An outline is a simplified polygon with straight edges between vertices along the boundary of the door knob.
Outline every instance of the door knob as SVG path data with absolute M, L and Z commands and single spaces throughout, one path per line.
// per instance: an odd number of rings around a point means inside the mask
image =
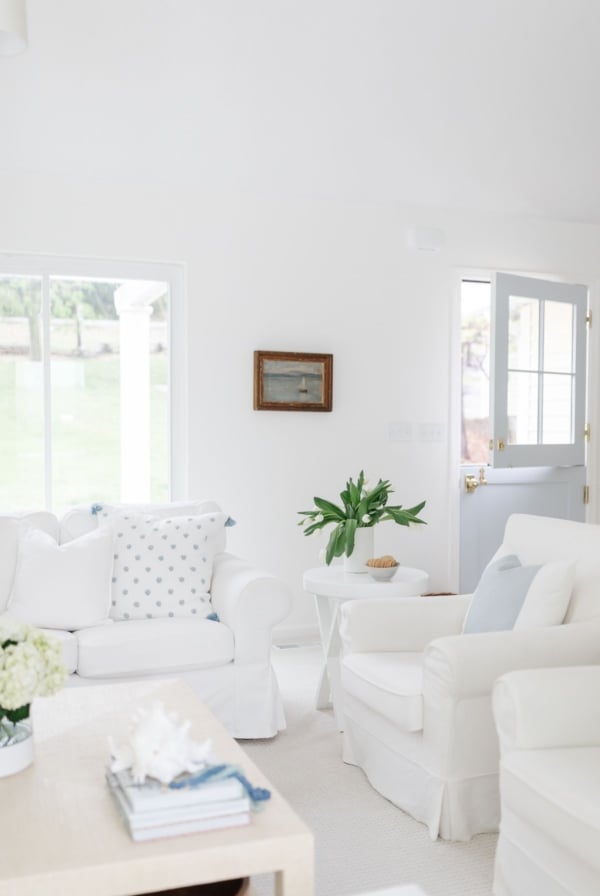
M 471 474 L 467 474 L 465 477 L 465 488 L 468 493 L 472 493 L 478 488 L 480 483 L 475 476 Z

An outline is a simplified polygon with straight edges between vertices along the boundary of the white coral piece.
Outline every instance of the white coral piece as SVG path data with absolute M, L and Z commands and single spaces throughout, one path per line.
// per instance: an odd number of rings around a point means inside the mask
M 206 764 L 211 748 L 211 740 L 200 743 L 192 741 L 189 736 L 190 721 L 179 723 L 174 715 L 166 713 L 162 704 L 157 701 L 150 710 L 139 708 L 133 718 L 129 738 L 124 744 L 116 745 L 109 736 L 109 745 L 112 757 L 110 768 L 113 773 L 129 769 L 134 782 L 142 785 L 147 777 L 154 778 L 164 784 L 168 784 L 182 772 L 194 773 Z

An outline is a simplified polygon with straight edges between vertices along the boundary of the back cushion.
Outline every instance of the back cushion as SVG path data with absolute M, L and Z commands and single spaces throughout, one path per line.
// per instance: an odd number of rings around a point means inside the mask
M 201 515 L 206 513 L 222 511 L 220 507 L 214 500 L 196 500 L 198 501 L 175 502 L 160 504 L 98 504 L 92 506 L 98 508 L 94 514 L 90 505 L 73 508 L 65 514 L 60 523 L 60 542 L 65 543 L 97 528 L 100 519 L 116 512 L 128 512 L 151 515 L 159 519 L 166 519 L 173 516 Z M 225 550 L 226 532 L 223 528 L 216 545 L 216 551 L 221 552 Z
M 574 574 L 574 564 L 563 561 L 556 561 L 541 565 L 522 565 L 515 554 L 498 558 L 487 566 L 473 595 L 463 626 L 463 633 L 509 630 L 522 630 L 562 624 L 571 596 Z
M 493 559 L 510 554 L 516 554 L 523 565 L 544 564 L 551 561 L 563 560 L 574 563 L 575 570 L 573 589 L 564 623 L 585 621 L 600 616 L 600 525 L 576 522 L 554 518 L 520 514 L 515 514 L 508 518 L 502 546 Z
M 55 538 L 28 525 L 20 534 L 16 566 L 11 597 L 8 604 L 8 613 L 34 626 L 71 631 L 107 622 L 110 608 L 113 555 L 112 532 L 100 529 L 60 546 Z
M 58 538 L 59 530 L 58 520 L 53 514 L 45 511 L 10 515 L 0 515 L 0 613 L 5 611 L 11 594 L 17 559 L 17 549 L 19 538 L 20 528 L 23 523 L 28 523 L 35 528 L 42 530 L 56 539 Z

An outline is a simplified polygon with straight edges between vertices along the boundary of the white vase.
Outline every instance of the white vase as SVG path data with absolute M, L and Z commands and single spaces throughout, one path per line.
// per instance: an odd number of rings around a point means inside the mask
M 374 556 L 374 527 L 359 527 L 355 533 L 355 542 L 352 554 L 348 557 L 344 556 L 344 571 L 350 573 L 362 573 L 367 574 L 366 561 Z
M 32 763 L 34 755 L 32 730 L 30 720 L 28 719 L 15 723 L 9 722 L 5 717 L 0 722 L 0 778 L 20 772 Z

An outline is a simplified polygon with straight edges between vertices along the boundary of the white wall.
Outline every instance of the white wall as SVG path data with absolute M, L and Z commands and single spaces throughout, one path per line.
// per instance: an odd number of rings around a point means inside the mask
M 600 228 L 528 219 L 513 219 L 377 203 L 261 199 L 253 196 L 215 195 L 162 187 L 143 188 L 125 183 L 79 182 L 42 175 L 0 176 L 0 251 L 184 262 L 187 274 L 189 338 L 189 417 L 190 495 L 216 497 L 239 523 L 230 534 L 230 548 L 285 578 L 296 592 L 296 607 L 286 626 L 310 629 L 314 623 L 312 599 L 301 591 L 302 570 L 317 563 L 323 540 L 303 537 L 295 511 L 311 508 L 313 494 L 335 499 L 347 477 L 364 468 L 371 479 L 390 478 L 395 488 L 394 499 L 407 506 L 426 498 L 426 529 L 408 530 L 388 524 L 377 530 L 376 551 L 393 553 L 405 564 L 429 569 L 432 590 L 450 590 L 450 558 L 456 474 L 450 466 L 449 388 L 452 285 L 457 267 L 553 272 L 579 282 L 595 283 L 600 277 Z M 334 355 L 333 413 L 255 412 L 251 406 L 254 349 L 330 352 Z M 415 224 L 438 226 L 446 231 L 447 245 L 438 255 L 418 254 L 406 249 L 406 228 Z M 392 444 L 386 434 L 390 421 L 413 423 L 414 441 Z M 442 442 L 419 442 L 418 425 L 424 423 L 441 425 Z

